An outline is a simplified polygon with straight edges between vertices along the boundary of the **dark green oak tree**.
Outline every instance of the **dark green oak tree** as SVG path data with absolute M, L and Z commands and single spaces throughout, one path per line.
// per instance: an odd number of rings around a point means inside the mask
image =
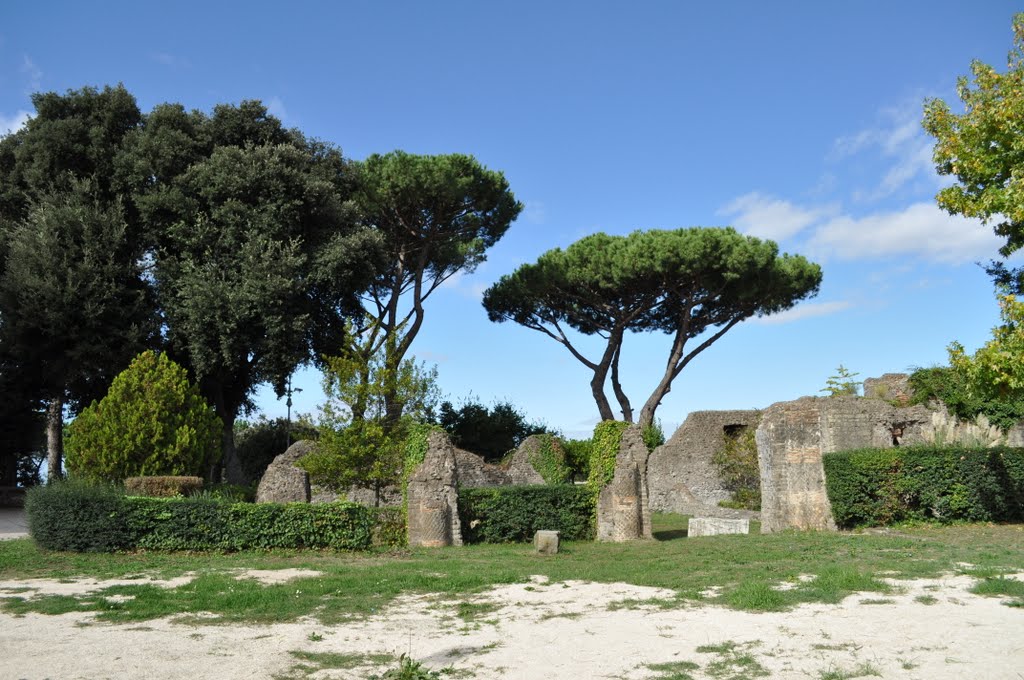
M 132 95 L 121 86 L 32 95 L 36 113 L 21 130 L 0 139 L 0 357 L 5 381 L 17 381 L 19 395 L 47 404 L 47 438 L 49 477 L 61 476 L 63 415 L 65 404 L 74 412 L 104 394 L 113 377 L 127 366 L 131 358 L 154 340 L 158 329 L 154 299 L 144 267 L 146 236 L 130 205 L 123 202 L 113 176 L 126 137 L 140 125 L 141 115 Z
M 820 267 L 800 256 L 779 254 L 776 243 L 739 234 L 731 228 L 692 228 L 673 230 L 636 231 L 624 237 L 599 233 L 583 238 L 563 250 L 557 248 L 542 254 L 536 263 L 523 265 L 485 291 L 483 302 L 492 322 L 512 321 L 543 333 L 564 346 L 574 357 L 593 372 L 590 386 L 602 420 L 616 419 L 604 388 L 609 377 L 624 420 L 633 423 L 635 411 L 619 380 L 619 364 L 626 332 L 663 332 L 672 338 L 664 372 L 641 408 L 637 422 L 646 427 L 654 422 L 655 411 L 682 370 L 697 356 L 744 319 L 782 311 L 817 292 L 821 279 Z M 588 358 L 575 346 L 568 329 L 606 340 L 600 357 Z
M 170 104 L 157 107 L 147 118 L 143 130 L 132 138 L 120 168 L 125 184 L 131 184 L 140 213 L 156 234 L 155 267 L 158 292 L 172 354 L 191 369 L 221 420 L 224 475 L 231 482 L 244 478 L 234 450 L 234 422 L 259 384 L 270 383 L 281 396 L 289 375 L 299 365 L 336 350 L 344 340 L 344 321 L 360 310 L 358 295 L 372 276 L 380 238 L 359 224 L 350 198 L 354 187 L 351 167 L 337 149 L 284 128 L 260 103 L 249 101 L 238 106 L 218 105 L 211 116 Z
M 923 126 L 936 140 L 933 156 L 938 174 L 954 176 L 958 182 L 942 189 L 936 197 L 939 206 L 950 213 L 981 219 L 985 223 L 994 222 L 994 233 L 1006 240 L 998 252 L 1005 259 L 1024 247 L 1024 137 L 1021 133 L 1024 128 L 1024 13 L 1016 15 L 1013 20 L 1014 46 L 1008 57 L 1007 70 L 1003 73 L 980 61 L 971 63 L 973 83 L 966 76 L 958 78 L 957 91 L 963 107 L 963 114 L 953 113 L 948 104 L 940 99 L 930 99 L 925 103 Z M 1024 269 L 1007 267 L 1005 261 L 992 261 L 986 269 L 996 282 L 1019 294 L 1024 291 Z
M 372 155 L 360 164 L 359 187 L 356 198 L 364 221 L 384 239 L 384 264 L 364 297 L 366 321 L 357 333 L 360 339 L 351 343 L 354 349 L 358 344 L 364 366 L 371 366 L 375 354 L 383 352 L 386 374 L 396 375 L 422 325 L 425 301 L 447 280 L 458 272 L 469 272 L 486 259 L 486 251 L 500 239 L 524 207 L 514 197 L 502 173 L 485 168 L 471 156 L 459 154 L 424 156 L 397 151 L 384 155 Z M 401 400 L 397 398 L 395 387 L 385 387 L 386 420 L 396 421 L 401 415 Z M 355 418 L 362 418 L 362 407 L 355 405 Z

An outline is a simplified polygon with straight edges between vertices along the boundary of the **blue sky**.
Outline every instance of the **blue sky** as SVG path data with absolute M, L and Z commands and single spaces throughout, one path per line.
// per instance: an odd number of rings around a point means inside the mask
M 29 93 L 123 82 L 145 111 L 166 100 L 205 110 L 218 103 L 260 98 L 287 124 L 338 145 L 351 159 L 399 148 L 416 154 L 466 152 L 505 175 L 526 210 L 476 272 L 455 278 L 431 298 L 414 353 L 438 367 L 441 390 L 455 402 L 471 394 L 484 401 L 511 400 L 533 418 L 577 436 L 591 429 L 597 414 L 588 388 L 589 373 L 561 347 L 533 330 L 489 322 L 479 300 L 482 289 L 517 266 L 596 231 L 622 235 L 636 229 L 731 225 L 821 263 L 825 278 L 819 295 L 788 313 L 739 325 L 683 371 L 658 413 L 669 432 L 693 410 L 760 407 L 819 391 L 840 362 L 863 377 L 945 362 L 947 344 L 955 338 L 971 350 L 982 344 L 999 318 L 990 281 L 975 262 L 995 256 L 999 242 L 988 227 L 940 212 L 932 199 L 941 184 L 930 163 L 931 143 L 920 127 L 922 103 L 927 96 L 955 100 L 955 82 L 975 58 L 1002 67 L 1012 43 L 1010 2 L 932 2 L 640 2 L 471 2 L 123 3 L 11 3 L 0 21 L 0 132 L 17 126 L 32 112 Z M 624 344 L 624 382 L 634 404 L 642 403 L 660 375 L 668 349 L 667 337 L 632 335 Z M 314 412 L 323 400 L 318 373 L 309 369 L 296 377 L 295 411 Z M 284 402 L 262 389 L 257 402 L 269 416 L 284 415 Z

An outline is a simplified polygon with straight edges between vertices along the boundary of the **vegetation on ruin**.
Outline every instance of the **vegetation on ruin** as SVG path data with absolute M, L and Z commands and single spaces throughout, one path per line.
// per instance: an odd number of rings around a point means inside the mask
M 596 493 L 613 480 L 616 458 L 619 451 L 623 433 L 630 424 L 620 421 L 609 420 L 599 423 L 596 427 L 589 447 L 590 453 L 588 484 Z
M 719 502 L 720 506 L 750 510 L 760 510 L 761 502 L 761 485 L 757 446 L 755 436 L 756 427 L 744 427 L 738 433 L 724 432 L 721 447 L 714 452 L 711 462 L 717 470 L 724 486 L 732 495 L 731 500 Z
M 830 376 L 826 381 L 825 387 L 819 391 L 830 397 L 849 396 L 858 396 L 861 385 L 860 381 L 855 380 L 859 373 L 849 371 L 844 365 L 840 364 L 836 369 L 836 373 Z

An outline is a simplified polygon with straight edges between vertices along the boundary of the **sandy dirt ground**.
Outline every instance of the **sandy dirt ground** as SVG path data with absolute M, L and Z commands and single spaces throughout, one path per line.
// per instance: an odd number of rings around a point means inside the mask
M 963 576 L 900 582 L 898 594 L 856 593 L 837 605 L 808 604 L 784 613 L 746 613 L 709 605 L 685 605 L 667 610 L 637 601 L 671 597 L 671 592 L 622 584 L 550 583 L 539 577 L 531 583 L 502 586 L 471 598 L 482 614 L 468 622 L 456 616 L 455 603 L 428 596 L 402 598 L 377 616 L 344 625 L 324 626 L 313 619 L 267 626 L 185 624 L 166 619 L 125 625 L 96 622 L 91 614 L 0 616 L 0 679 L 150 678 L 155 679 L 365 678 L 395 665 L 395 661 L 375 666 L 370 659 L 351 669 L 302 670 L 292 651 L 408 655 L 434 669 L 450 668 L 446 676 L 489 679 L 612 678 L 635 680 L 660 677 L 651 664 L 692 662 L 685 672 L 696 678 L 728 678 L 760 668 L 771 678 L 873 677 L 919 679 L 1024 679 L 1024 610 L 967 592 L 974 580 Z M 23 597 L 38 593 L 79 594 L 114 584 L 92 580 L 70 582 L 34 580 L 0 582 L 0 597 Z M 315 572 L 241 572 L 238 578 L 256 578 L 268 582 L 315 576 Z M 187 576 L 165 584 L 170 588 L 187 580 Z

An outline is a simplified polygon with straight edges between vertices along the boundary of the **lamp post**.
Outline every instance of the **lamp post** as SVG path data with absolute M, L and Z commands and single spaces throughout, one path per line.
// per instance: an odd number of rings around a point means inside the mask
M 301 392 L 302 388 L 292 388 L 292 375 L 290 374 L 288 378 L 286 393 L 287 398 L 286 403 L 287 410 L 286 429 L 286 449 L 290 448 L 291 442 L 290 433 L 291 435 L 291 408 L 293 404 L 292 397 L 293 392 Z

